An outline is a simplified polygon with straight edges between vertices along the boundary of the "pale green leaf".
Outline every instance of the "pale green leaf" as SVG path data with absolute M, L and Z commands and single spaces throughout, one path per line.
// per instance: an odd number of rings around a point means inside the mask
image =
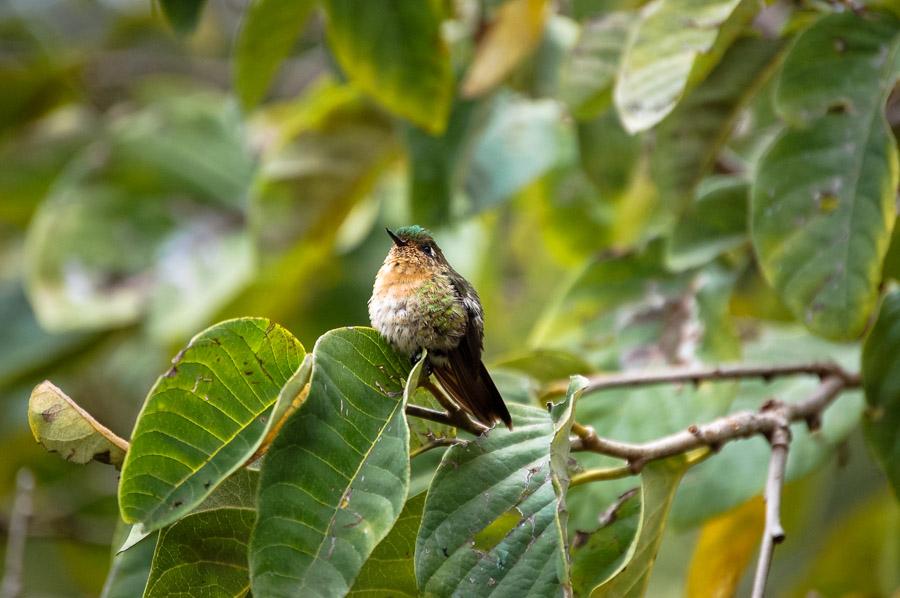
M 29 399 L 28 420 L 34 438 L 50 452 L 55 452 L 68 461 L 80 464 L 84 464 L 94 460 L 111 464 L 120 469 L 128 447 L 128 443 L 114 434 L 85 411 L 61 390 L 49 381 L 44 381 L 33 390 Z
M 706 76 L 758 5 L 748 0 L 656 0 L 642 8 L 639 19 L 629 38 L 622 57 L 613 95 L 615 104 L 626 130 L 632 133 L 649 129 L 658 123 L 672 111 L 687 90 Z

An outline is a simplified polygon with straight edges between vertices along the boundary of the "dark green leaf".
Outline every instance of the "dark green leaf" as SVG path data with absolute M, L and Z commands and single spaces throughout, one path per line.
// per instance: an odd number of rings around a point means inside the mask
M 158 0 L 160 6 L 167 19 L 174 29 L 180 33 L 189 33 L 195 29 L 199 21 L 205 2 L 205 0 Z
M 555 593 L 559 586 L 557 571 L 563 568 L 557 500 L 551 481 L 550 445 L 555 433 L 554 425 L 547 411 L 514 403 L 508 405 L 514 424 L 513 432 L 499 428 L 463 446 L 454 446 L 446 452 L 429 490 L 416 547 L 416 575 L 421 593 L 428 595 L 462 594 L 470 596 L 502 595 L 512 590 L 522 595 L 544 596 Z
M 449 53 L 440 31 L 440 13 L 436 2 L 358 2 L 351 0 L 324 0 L 328 22 L 328 39 L 342 67 L 353 82 L 390 110 L 434 134 L 439 134 L 445 129 L 452 101 L 454 84 Z
M 366 561 L 348 595 L 357 598 L 370 598 L 404 596 L 415 598 L 420 595 L 417 590 L 414 565 L 415 545 L 427 494 L 423 492 L 407 501 L 397 521 L 389 533 L 378 545 Z
M 289 595 L 343 595 L 349 590 L 368 556 L 392 528 L 405 502 L 409 479 L 409 438 L 402 395 L 409 362 L 395 353 L 374 330 L 366 328 L 346 328 L 331 331 L 318 339 L 313 354 L 314 364 L 308 397 L 299 410 L 287 421 L 263 461 L 259 500 L 259 518 L 251 539 L 250 559 L 253 594 L 260 596 Z
M 573 588 L 578 596 L 588 596 L 594 588 L 621 570 L 631 558 L 641 520 L 641 497 L 637 487 L 621 495 L 603 514 L 604 520 L 599 528 L 591 532 L 577 532 L 572 550 L 572 576 Z
M 315 0 L 254 0 L 246 11 L 236 45 L 234 63 L 234 86 L 244 109 L 249 109 L 256 105 L 264 96 L 281 63 L 289 54 L 298 36 L 316 5 Z
M 112 563 L 103 588 L 100 598 L 134 598 L 143 594 L 150 573 L 151 565 L 157 542 L 158 532 L 153 532 L 149 537 L 145 536 L 138 542 L 129 548 L 113 555 Z M 113 547 L 120 543 L 114 538 Z M 123 530 L 128 530 L 130 526 L 123 526 Z
M 686 459 L 682 456 L 652 462 L 643 469 L 641 476 L 641 515 L 636 537 L 629 556 L 622 560 L 617 571 L 611 576 L 596 586 L 591 595 L 601 597 L 627 598 L 643 596 L 646 592 L 650 576 L 663 536 L 670 507 L 682 477 L 687 468 Z M 601 551 L 598 557 L 611 556 L 610 551 Z
M 895 195 L 898 182 L 898 162 L 896 145 L 883 113 L 884 101 L 895 80 L 894 62 L 900 38 L 895 27 L 848 12 L 824 18 L 800 35 L 785 60 L 777 94 L 779 110 L 788 118 L 808 120 L 806 128 L 787 130 L 776 139 L 762 158 L 752 189 L 751 208 L 752 238 L 763 272 L 792 312 L 816 334 L 842 340 L 856 338 L 863 330 L 876 303 L 882 263 L 896 216 Z M 841 72 L 844 76 L 823 78 L 822 72 Z
M 876 322 L 864 344 L 862 358 L 862 371 L 866 400 L 870 407 L 864 422 L 864 430 L 871 449 L 887 475 L 896 495 L 900 498 L 900 291 L 895 290 L 884 297 Z
M 119 484 L 119 504 L 124 521 L 143 523 L 145 530 L 157 529 L 177 520 L 198 505 L 226 478 L 243 464 L 259 446 L 267 429 L 272 408 L 282 389 L 304 360 L 304 349 L 289 332 L 264 318 L 244 318 L 220 323 L 197 335 L 175 359 L 169 372 L 160 377 L 150 393 L 136 423 Z
M 602 200 L 615 200 L 632 182 L 641 152 L 641 141 L 639 137 L 631 135 L 624 131 L 615 111 L 606 111 L 594 119 L 578 123 L 576 131 L 578 140 L 580 162 L 584 171 L 600 192 Z
M 191 595 L 206 594 L 222 597 L 244 598 L 249 590 L 249 576 L 247 560 L 247 546 L 253 524 L 256 518 L 255 503 L 259 473 L 244 469 L 231 476 L 195 510 L 172 525 L 160 530 L 149 578 L 144 593 L 144 598 L 165 597 L 181 594 L 188 590 Z

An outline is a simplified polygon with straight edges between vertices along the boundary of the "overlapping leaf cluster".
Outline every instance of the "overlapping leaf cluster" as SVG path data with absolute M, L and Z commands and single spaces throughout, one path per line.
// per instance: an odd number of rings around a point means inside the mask
M 814 379 L 623 389 L 581 397 L 579 378 L 549 412 L 540 389 L 575 374 L 699 364 L 833 360 L 862 373 L 865 393 L 847 393 L 828 410 L 818 432 L 794 426 L 787 477 L 800 499 L 832 492 L 820 473 L 862 431 L 880 469 L 900 495 L 900 307 L 896 197 L 900 13 L 888 2 L 764 6 L 747 0 L 596 1 L 492 0 L 379 2 L 254 0 L 245 11 L 225 71 L 231 71 L 235 98 L 169 81 L 119 93 L 107 59 L 34 59 L 23 72 L 0 70 L 0 78 L 21 83 L 0 104 L 0 132 L 14 120 L 36 124 L 3 147 L 0 216 L 0 258 L 0 306 L 11 324 L 1 332 L 0 391 L 21 400 L 38 371 L 101 413 L 148 388 L 163 356 L 209 322 L 225 320 L 194 337 L 151 389 L 127 445 L 50 383 L 33 393 L 28 420 L 44 447 L 76 462 L 105 461 L 122 466 L 117 502 L 123 520 L 104 596 L 163 596 L 179 591 L 230 596 L 355 595 L 641 595 L 652 591 L 653 567 L 667 540 L 691 548 L 679 531 L 703 526 L 687 575 L 688 595 L 735 592 L 754 547 L 768 447 L 761 437 L 729 445 L 694 469 L 681 456 L 647 465 L 638 477 L 568 487 L 571 473 L 614 463 L 601 455 L 569 454 L 569 430 L 575 418 L 611 438 L 640 442 L 776 397 L 791 402 L 809 394 Z M 421 373 L 368 328 L 334 328 L 359 321 L 385 244 L 376 225 L 412 220 L 436 228 L 445 253 L 477 284 L 488 314 L 488 351 L 508 351 L 492 368 L 517 426 L 410 459 L 409 453 L 455 431 L 405 415 L 405 404 L 437 405 L 416 383 Z M 820 555 L 778 582 L 828 594 L 856 589 L 830 574 L 845 542 L 874 564 L 892 551 L 892 526 L 872 524 L 898 507 L 874 490 L 859 504 L 842 501 L 841 521 Z M 222 14 L 201 0 L 158 2 L 172 26 L 202 47 Z M 875 595 L 894 589 L 897 569 L 886 564 L 879 575 L 846 575 Z M 103 83 L 81 103 L 71 97 L 72 71 Z M 44 105 L 29 100 L 53 84 L 63 89 Z M 184 41 L 154 41 L 180 59 Z M 109 427 L 124 430 L 134 413 L 124 410 Z M 316 344 L 309 354 L 289 330 Z M 224 319 L 254 313 L 272 318 Z M 221 81 L 222 68 L 203 76 Z

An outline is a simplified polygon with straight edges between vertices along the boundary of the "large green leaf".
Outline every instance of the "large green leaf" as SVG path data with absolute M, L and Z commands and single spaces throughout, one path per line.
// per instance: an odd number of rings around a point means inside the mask
M 343 595 L 348 591 L 367 558 L 395 523 L 405 502 L 409 480 L 409 436 L 404 408 L 403 391 L 409 364 L 392 350 L 374 329 L 365 328 L 344 328 L 331 331 L 317 341 L 313 354 L 314 364 L 308 397 L 298 411 L 287 421 L 264 459 L 259 498 L 259 518 L 251 539 L 250 558 L 253 593 L 260 596 Z
M 234 85 L 241 103 L 245 109 L 252 108 L 263 98 L 282 61 L 288 56 L 300 32 L 316 5 L 315 0 L 254 0 L 246 11 L 236 45 L 234 61 Z
M 415 598 L 420 595 L 417 591 L 414 563 L 415 545 L 427 494 L 423 492 L 409 499 L 389 534 L 381 541 L 366 561 L 348 595 L 357 598 L 389 598 L 397 596 L 405 596 Z
M 900 291 L 895 290 L 884 297 L 878 317 L 863 347 L 862 370 L 866 401 L 870 408 L 864 421 L 864 430 L 871 449 L 887 475 L 896 495 L 900 498 Z
M 585 557 L 580 563 L 585 567 L 597 567 L 605 565 L 603 559 L 613 557 L 619 564 L 614 574 L 593 588 L 591 596 L 607 596 L 617 598 L 641 597 L 645 594 L 663 535 L 670 507 L 683 474 L 687 468 L 685 456 L 679 456 L 664 460 L 652 462 L 643 469 L 641 476 L 641 514 L 636 537 L 627 558 L 621 559 L 612 551 L 600 549 L 597 553 L 597 562 Z
M 550 448 L 556 429 L 547 411 L 514 403 L 508 405 L 514 424 L 513 432 L 499 428 L 463 446 L 455 446 L 446 452 L 429 489 L 416 547 L 416 575 L 420 592 L 426 595 L 463 595 L 470 596 L 505 595 L 510 592 L 531 596 L 550 596 L 559 590 L 558 571 L 563 570 L 564 562 L 560 542 L 559 504 L 551 480 Z
M 390 110 L 434 134 L 440 133 L 445 129 L 453 94 L 454 83 L 449 52 L 440 31 L 441 16 L 438 3 L 430 0 L 418 2 L 358 2 L 351 0 L 325 0 L 329 41 L 342 67 L 352 82 Z
M 746 37 L 737 40 L 727 51 L 720 62 L 704 81 L 691 91 L 656 129 L 654 152 L 651 159 L 651 172 L 664 201 L 678 212 L 690 202 L 702 178 L 711 174 L 718 153 L 733 128 L 741 109 L 771 75 L 781 45 L 769 39 Z
M 85 411 L 61 390 L 49 381 L 44 381 L 33 390 L 29 399 L 28 422 L 35 439 L 50 452 L 55 452 L 68 461 L 84 464 L 94 460 L 121 467 L 129 444 L 114 434 Z
M 745 0 L 656 0 L 645 6 L 624 50 L 614 91 L 614 101 L 626 130 L 633 133 L 651 128 L 672 111 L 687 89 L 702 80 L 719 59 L 745 22 L 757 8 L 756 3 Z
M 586 120 L 596 117 L 610 105 L 613 80 L 617 72 L 622 49 L 626 41 L 631 26 L 635 21 L 633 13 L 615 12 L 586 21 L 583 25 L 577 41 L 561 66 L 559 88 L 559 96 L 577 119 Z
M 172 525 L 160 531 L 146 588 L 143 595 L 148 598 L 178 595 L 189 589 L 191 595 L 209 595 L 239 598 L 246 596 L 250 585 L 247 558 L 247 545 L 256 515 L 255 504 L 259 473 L 244 468 L 231 476 L 195 510 Z
M 175 521 L 198 505 L 226 478 L 243 464 L 256 450 L 267 429 L 272 408 L 282 389 L 303 361 L 304 351 L 299 342 L 285 329 L 262 318 L 243 318 L 220 323 L 197 335 L 173 361 L 173 367 L 157 380 L 137 420 L 123 468 L 119 488 L 119 505 L 123 519 L 128 522 L 142 522 L 146 531 L 156 529 Z
M 633 182 L 641 156 L 641 139 L 624 131 L 615 111 L 609 110 L 592 119 L 579 122 L 576 129 L 579 148 L 580 164 L 585 173 L 600 192 L 601 199 L 608 201 L 617 199 Z
M 797 318 L 816 334 L 835 339 L 853 339 L 862 332 L 877 301 L 882 264 L 896 216 L 895 194 L 898 183 L 898 160 L 896 146 L 883 113 L 884 101 L 896 78 L 895 61 L 900 39 L 896 25 L 845 13 L 825 17 L 801 34 L 786 58 L 777 93 L 779 111 L 789 120 L 803 120 L 805 128 L 788 130 L 781 134 L 763 156 L 753 185 L 751 203 L 752 239 L 764 274 Z M 841 72 L 841 77 L 825 77 L 823 74 Z

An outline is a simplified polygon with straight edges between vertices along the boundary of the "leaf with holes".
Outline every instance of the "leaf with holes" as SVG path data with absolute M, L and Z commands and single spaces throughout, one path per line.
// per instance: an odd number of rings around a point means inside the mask
M 254 0 L 245 13 L 236 44 L 234 62 L 234 86 L 243 107 L 249 109 L 256 105 L 265 94 L 282 61 L 288 56 L 302 29 L 316 5 L 315 0 Z
M 395 524 L 388 535 L 381 541 L 367 560 L 348 595 L 357 598 L 381 596 L 387 597 L 404 596 L 415 598 L 419 595 L 416 584 L 414 559 L 416 536 L 421 522 L 426 496 L 424 492 L 408 500 Z
M 864 345 L 862 360 L 862 371 L 866 400 L 870 409 L 864 421 L 864 431 L 870 447 L 887 475 L 896 495 L 900 498 L 900 291 L 895 290 L 888 294 L 883 300 L 877 320 Z
M 789 129 L 777 137 L 761 159 L 751 193 L 751 236 L 763 272 L 787 306 L 814 334 L 845 341 L 860 336 L 876 303 L 883 259 L 887 251 L 896 215 L 895 194 L 898 183 L 898 161 L 896 145 L 884 115 L 884 104 L 897 76 L 895 61 L 900 41 L 895 25 L 847 13 L 824 17 L 800 35 L 786 57 L 777 90 L 776 105 L 787 119 L 804 121 L 805 127 Z M 822 72 L 841 72 L 843 77 L 822 79 Z
M 302 345 L 285 329 L 263 318 L 241 318 L 220 323 L 197 335 L 173 361 L 173 366 L 153 387 L 137 420 L 123 468 L 119 488 L 120 511 L 125 522 L 143 522 L 145 531 L 157 529 L 175 521 L 198 505 L 226 478 L 240 467 L 256 450 L 269 424 L 272 408 L 282 389 L 301 364 L 305 355 Z
M 657 0 L 644 7 L 624 50 L 613 95 L 615 104 L 626 130 L 632 133 L 652 128 L 670 113 L 688 89 L 704 79 L 756 8 L 756 3 L 745 0 Z
M 332 596 L 345 594 L 379 541 L 387 535 L 403 508 L 409 482 L 409 435 L 404 408 L 403 390 L 409 370 L 408 361 L 394 352 L 376 331 L 368 328 L 342 328 L 325 333 L 317 342 L 313 352 L 314 366 L 307 399 L 285 424 L 263 460 L 259 497 L 259 517 L 250 542 L 250 562 L 253 594 L 261 596 L 303 595 Z
M 60 389 L 48 381 L 44 381 L 33 390 L 29 399 L 28 416 L 29 424 L 34 437 L 47 451 L 59 453 L 65 460 L 80 464 L 84 464 L 93 460 L 114 465 L 120 469 L 129 444 L 117 436 L 87 413 Z
M 255 503 L 259 472 L 243 469 L 226 480 L 196 509 L 172 525 L 160 531 L 144 596 L 150 598 L 178 595 L 188 587 L 195 593 L 207 591 L 216 596 L 228 596 L 239 598 L 247 595 L 249 587 L 249 576 L 247 560 L 247 546 L 252 527 L 256 517 Z
M 341 66 L 352 82 L 392 112 L 409 120 L 433 134 L 438 134 L 445 129 L 453 94 L 453 80 L 449 51 L 440 33 L 440 9 L 437 2 L 358 2 L 351 0 L 324 0 L 329 42 Z
M 550 446 L 565 417 L 556 426 L 547 411 L 514 403 L 508 405 L 514 424 L 513 431 L 497 428 L 465 445 L 455 446 L 446 452 L 429 489 L 416 547 L 416 574 L 420 592 L 426 595 L 449 595 L 484 596 L 511 592 L 539 596 L 555 593 L 559 589 L 558 572 L 565 569 L 560 540 L 559 503 L 552 484 Z

